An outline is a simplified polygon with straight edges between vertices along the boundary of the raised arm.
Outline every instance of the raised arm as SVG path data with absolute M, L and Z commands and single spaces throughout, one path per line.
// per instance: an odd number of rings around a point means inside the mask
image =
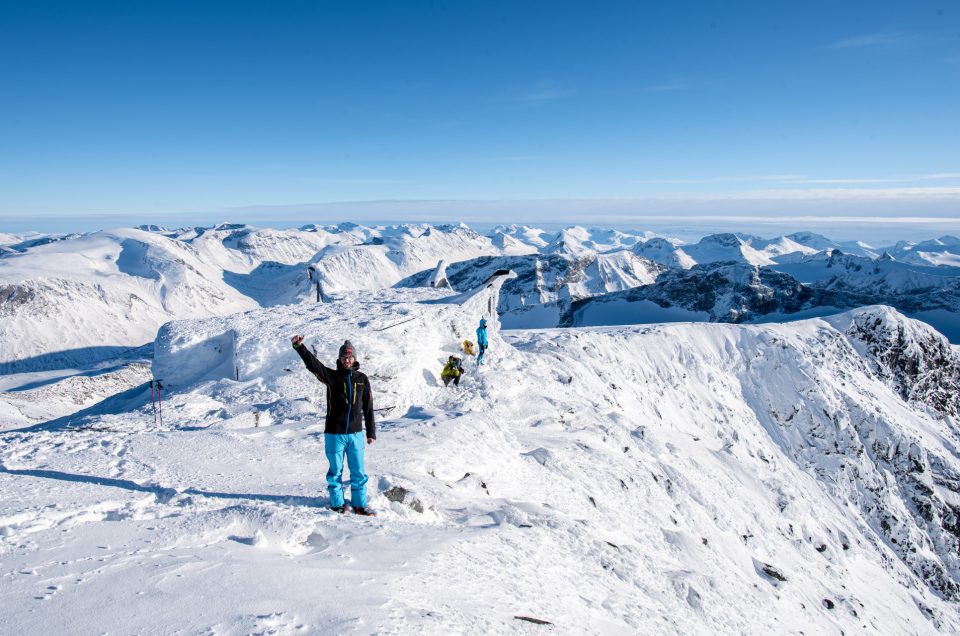
M 295 350 L 300 356 L 308 370 L 312 373 L 322 382 L 326 384 L 330 384 L 333 378 L 333 371 L 321 363 L 319 361 L 307 347 L 303 345 L 304 336 L 297 335 L 291 338 L 292 345 Z

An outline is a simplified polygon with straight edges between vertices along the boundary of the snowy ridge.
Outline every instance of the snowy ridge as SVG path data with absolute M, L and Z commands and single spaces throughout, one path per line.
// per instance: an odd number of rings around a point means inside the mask
M 447 266 L 446 276 L 452 287 L 459 290 L 476 288 L 497 269 L 509 269 L 516 273 L 517 277 L 505 283 L 497 309 L 508 328 L 551 327 L 557 324 L 561 314 L 571 302 L 578 299 L 652 283 L 665 268 L 628 250 L 619 250 L 600 254 L 589 252 L 580 258 L 559 255 L 480 258 Z M 397 287 L 416 287 L 428 285 L 431 278 L 427 273 L 421 273 L 398 282 Z
M 706 324 L 500 333 L 494 324 L 487 367 L 471 366 L 460 389 L 444 389 L 438 378 L 442 362 L 475 327 L 478 311 L 434 289 L 406 289 L 364 294 L 335 303 L 264 309 L 237 315 L 171 323 L 161 333 L 154 370 L 169 382 L 162 426 L 154 422 L 149 401 L 118 398 L 114 406 L 45 430 L 2 434 L 0 494 L 21 493 L 0 499 L 0 551 L 11 573 L 1 593 L 6 607 L 25 608 L 39 586 L 70 607 L 88 604 L 109 590 L 129 611 L 108 615 L 115 631 L 252 631 L 305 629 L 320 632 L 510 632 L 524 628 L 515 615 L 548 620 L 562 633 L 767 633 L 771 631 L 951 633 L 960 627 L 953 603 L 960 578 L 956 525 L 960 469 L 957 433 L 932 402 L 904 403 L 902 389 L 915 393 L 912 376 L 893 379 L 873 366 L 888 347 L 866 352 L 864 333 L 910 333 L 921 339 L 930 331 L 891 311 L 872 308 L 832 319 L 757 326 Z M 288 336 L 301 331 L 328 363 L 344 338 L 351 338 L 376 391 L 380 439 L 368 452 L 369 490 L 380 517 L 363 522 L 326 512 L 318 428 L 324 410 L 322 389 L 290 348 Z M 39 631 L 59 619 L 15 610 L 10 629 Z M 232 337 L 239 380 L 223 375 L 224 333 Z M 221 589 L 224 562 L 231 570 L 230 594 L 204 595 L 200 590 Z M 331 591 L 317 604 L 315 590 Z M 140 597 L 136 589 L 164 590 Z

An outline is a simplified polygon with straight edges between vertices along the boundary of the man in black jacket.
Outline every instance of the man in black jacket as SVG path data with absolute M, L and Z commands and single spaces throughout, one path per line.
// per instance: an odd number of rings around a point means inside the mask
M 363 515 L 374 515 L 367 507 L 366 486 L 368 478 L 364 470 L 364 422 L 366 426 L 366 444 L 372 444 L 376 438 L 376 434 L 371 387 L 367 376 L 360 372 L 353 345 L 347 340 L 340 348 L 335 370 L 324 366 L 303 344 L 303 335 L 297 335 L 292 338 L 293 347 L 301 357 L 307 369 L 320 381 L 326 385 L 327 410 L 325 428 L 325 453 L 329 463 L 329 468 L 326 476 L 331 509 L 341 513 L 346 511 L 343 493 L 342 478 L 344 455 L 346 456 L 350 474 L 352 508 L 355 513 Z

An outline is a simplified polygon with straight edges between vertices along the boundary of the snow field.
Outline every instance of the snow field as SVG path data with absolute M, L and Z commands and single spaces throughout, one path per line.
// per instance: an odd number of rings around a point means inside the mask
M 2 434 L 0 450 L 0 573 L 5 622 L 18 633 L 124 631 L 210 633 L 598 633 L 930 633 L 960 629 L 954 605 L 939 597 L 915 571 L 923 567 L 889 539 L 903 540 L 954 578 L 956 566 L 935 527 L 917 524 L 905 501 L 910 474 L 895 472 L 901 457 L 957 469 L 955 431 L 921 407 L 905 405 L 845 333 L 852 315 L 780 326 L 688 325 L 498 332 L 494 323 L 486 366 L 469 363 L 460 388 L 441 386 L 441 364 L 476 327 L 482 295 L 453 304 L 437 290 L 390 290 L 319 305 L 279 307 L 219 318 L 169 323 L 158 338 L 153 372 L 168 384 L 163 425 L 155 423 L 148 395 L 57 426 Z M 344 338 L 351 339 L 375 390 L 379 440 L 367 449 L 368 489 L 377 519 L 343 517 L 326 510 L 322 385 L 306 372 L 288 341 L 301 332 L 329 365 Z M 884 531 L 877 510 L 894 510 L 901 525 Z M 553 628 L 518 621 L 516 615 L 548 620 Z M 929 481 L 941 498 L 953 496 L 946 486 Z

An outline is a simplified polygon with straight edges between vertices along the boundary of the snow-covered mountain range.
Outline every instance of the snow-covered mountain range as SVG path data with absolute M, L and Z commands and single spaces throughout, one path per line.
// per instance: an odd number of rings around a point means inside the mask
M 813 233 L 797 233 L 768 240 L 744 234 L 710 235 L 691 245 L 649 233 L 574 227 L 554 233 L 525 226 L 500 226 L 485 237 L 464 225 L 306 226 L 292 231 L 225 223 L 217 226 L 170 229 L 152 225 L 83 234 L 3 235 L 4 251 L 0 256 L 0 311 L 5 327 L 0 336 L 0 369 L 19 372 L 48 370 L 74 364 L 73 360 L 109 359 L 121 348 L 136 347 L 151 342 L 159 326 L 172 319 L 224 315 L 260 307 L 309 302 L 363 290 L 429 284 L 440 261 L 444 260 L 453 289 L 467 289 L 495 269 L 508 267 L 519 275 L 506 286 L 499 309 L 509 327 L 549 327 L 561 324 L 619 324 L 649 320 L 739 320 L 796 318 L 877 303 L 888 304 L 931 324 L 956 341 L 960 341 L 960 306 L 956 292 L 960 241 L 950 236 L 915 244 L 902 243 L 882 249 L 855 243 L 840 244 Z M 795 302 L 783 303 L 769 285 L 740 285 L 745 276 L 778 280 L 790 288 L 795 282 L 750 267 L 787 274 L 810 290 L 791 296 Z M 591 307 L 573 318 L 573 305 Z M 717 301 L 708 306 L 698 289 Z M 721 298 L 720 287 L 731 292 Z

